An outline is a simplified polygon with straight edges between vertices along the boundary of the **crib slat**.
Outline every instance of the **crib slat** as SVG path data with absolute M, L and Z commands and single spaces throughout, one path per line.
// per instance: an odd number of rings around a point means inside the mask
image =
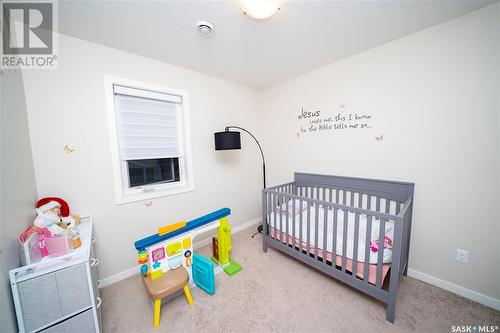
M 348 216 L 349 212 L 347 210 L 343 210 L 344 215 L 343 222 L 343 228 L 342 249 L 342 271 L 345 272 L 346 262 L 347 247 L 348 223 Z
M 353 253 L 352 274 L 353 278 L 356 279 L 357 277 L 358 250 L 359 234 L 359 213 L 356 212 L 355 215 L 354 237 Z
M 291 199 L 293 200 L 292 203 L 292 240 L 293 244 L 292 245 L 293 249 L 295 247 L 296 233 L 296 226 L 295 228 L 296 220 L 296 199 Z
M 380 219 L 379 226 L 379 235 L 378 240 L 379 240 L 377 256 L 377 265 L 376 284 L 377 288 L 381 288 L 382 282 L 382 271 L 383 261 L 384 247 L 385 225 L 385 219 Z
M 371 203 L 372 199 L 371 195 L 367 195 L 367 210 L 370 210 L 371 208 Z
M 345 190 L 343 190 L 343 200 L 342 204 L 345 205 L 347 205 L 346 200 L 347 191 Z
M 274 240 L 277 241 L 277 213 L 276 211 L 278 206 L 277 205 L 277 198 L 276 194 L 272 194 L 273 208 L 274 220 L 273 218 Z
M 400 212 L 401 207 L 402 203 L 400 202 L 396 202 L 396 214 L 397 216 Z
M 299 216 L 299 250 L 302 254 L 302 241 L 303 223 L 303 213 L 302 215 L 303 207 L 303 200 L 301 199 L 299 199 L 299 204 L 300 212 L 301 212 Z
M 362 195 L 362 193 L 358 193 L 358 208 L 362 208 L 363 193 Z
M 319 231 L 319 212 L 320 208 L 318 204 L 315 204 L 315 243 L 314 256 L 317 261 L 318 257 L 318 253 Z
M 350 203 L 349 205 L 354 207 L 354 193 L 353 191 L 349 192 L 351 193 L 350 199 Z
M 371 215 L 367 215 L 367 220 L 365 246 L 365 253 L 364 274 L 364 281 L 369 284 L 369 276 L 370 256 L 370 251 L 371 251 L 370 247 L 372 228 L 372 217 Z
M 285 227 L 286 233 L 286 245 L 289 246 L 289 214 L 290 216 L 289 207 L 289 198 L 285 198 L 286 207 L 287 211 L 286 216 L 286 229 Z M 292 213 L 293 215 L 293 210 Z
M 267 227 L 268 231 L 268 235 L 264 235 L 264 237 L 270 236 L 271 234 L 269 230 L 271 226 L 271 217 L 272 211 L 269 211 L 273 209 L 271 193 L 267 193 L 267 201 L 268 199 L 267 208 L 266 217 L 268 226 Z
M 386 204 L 385 209 L 385 213 L 388 214 L 390 213 L 390 200 L 386 198 L 385 200 Z
M 283 236 L 283 224 L 282 226 L 283 220 L 283 215 L 282 206 L 284 203 L 283 197 L 281 193 L 278 197 L 279 204 L 280 210 L 280 215 L 279 213 L 280 221 L 279 220 L 280 226 L 279 230 L 280 242 L 283 243 L 284 243 Z
M 307 233 L 306 234 L 306 247 L 307 255 L 310 256 L 310 208 L 311 206 L 308 202 L 307 207 L 307 224 L 306 229 Z
M 377 196 L 376 199 L 376 211 L 378 211 L 379 213 L 380 209 L 380 197 Z
M 336 266 L 336 258 L 337 238 L 337 228 L 338 210 L 337 208 L 333 208 L 333 218 L 332 247 L 332 268 L 335 268 Z
M 277 242 L 278 240 L 278 236 L 281 231 L 279 229 L 279 215 L 277 215 L 279 212 L 280 211 L 276 212 L 275 210 L 275 222 L 276 226 L 275 231 L 275 238 Z M 277 194 L 275 194 L 276 207 L 280 206 L 279 205 L 279 195 Z M 281 241 L 281 237 L 279 237 L 279 241 Z
M 322 201 L 326 201 L 325 193 L 326 189 L 324 186 L 322 189 Z
M 328 207 L 326 206 L 324 206 L 324 212 L 323 231 L 323 262 L 326 266 L 327 264 L 327 238 L 328 232 L 327 234 L 328 228 Z
M 333 203 L 333 188 L 330 188 L 329 191 L 329 201 Z

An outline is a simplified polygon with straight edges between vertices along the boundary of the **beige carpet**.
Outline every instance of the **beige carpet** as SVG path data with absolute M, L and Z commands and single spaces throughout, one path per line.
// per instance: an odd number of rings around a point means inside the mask
M 195 304 L 190 307 L 182 294 L 162 306 L 160 328 L 153 329 L 153 309 L 138 275 L 102 289 L 104 332 L 136 333 L 149 332 L 371 332 L 451 332 L 451 325 L 500 325 L 500 312 L 411 278 L 402 278 L 397 298 L 395 324 L 391 324 L 385 320 L 386 315 L 385 306 L 377 301 L 271 248 L 265 255 L 262 251 L 261 235 L 251 238 L 254 228 L 242 231 L 233 237 L 233 256 L 244 268 L 232 278 L 223 273 L 216 275 L 216 293 L 212 297 L 195 287 L 192 291 Z M 198 251 L 204 256 L 210 255 L 208 246 Z

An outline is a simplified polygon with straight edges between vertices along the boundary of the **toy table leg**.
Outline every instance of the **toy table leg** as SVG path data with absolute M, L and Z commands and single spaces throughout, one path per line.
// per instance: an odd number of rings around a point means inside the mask
M 187 284 L 183 287 L 186 298 L 189 304 L 192 305 L 193 303 L 192 296 L 190 292 L 189 285 Z
M 154 327 L 156 328 L 159 326 L 160 318 L 161 303 L 161 299 L 156 299 L 154 302 Z

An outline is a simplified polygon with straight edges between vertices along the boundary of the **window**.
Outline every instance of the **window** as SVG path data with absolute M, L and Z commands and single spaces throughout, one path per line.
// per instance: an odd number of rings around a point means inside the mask
M 193 190 L 189 135 L 187 101 L 187 96 L 185 92 L 118 79 L 106 78 L 106 85 L 108 105 L 108 115 L 114 173 L 116 200 L 118 204 L 147 199 L 189 191 Z

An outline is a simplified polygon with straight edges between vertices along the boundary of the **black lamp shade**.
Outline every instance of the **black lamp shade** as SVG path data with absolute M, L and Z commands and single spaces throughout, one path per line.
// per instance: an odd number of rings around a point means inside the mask
M 220 132 L 214 133 L 215 145 L 215 150 L 224 150 L 237 149 L 241 149 L 240 132 L 234 131 L 223 131 L 225 132 Z

